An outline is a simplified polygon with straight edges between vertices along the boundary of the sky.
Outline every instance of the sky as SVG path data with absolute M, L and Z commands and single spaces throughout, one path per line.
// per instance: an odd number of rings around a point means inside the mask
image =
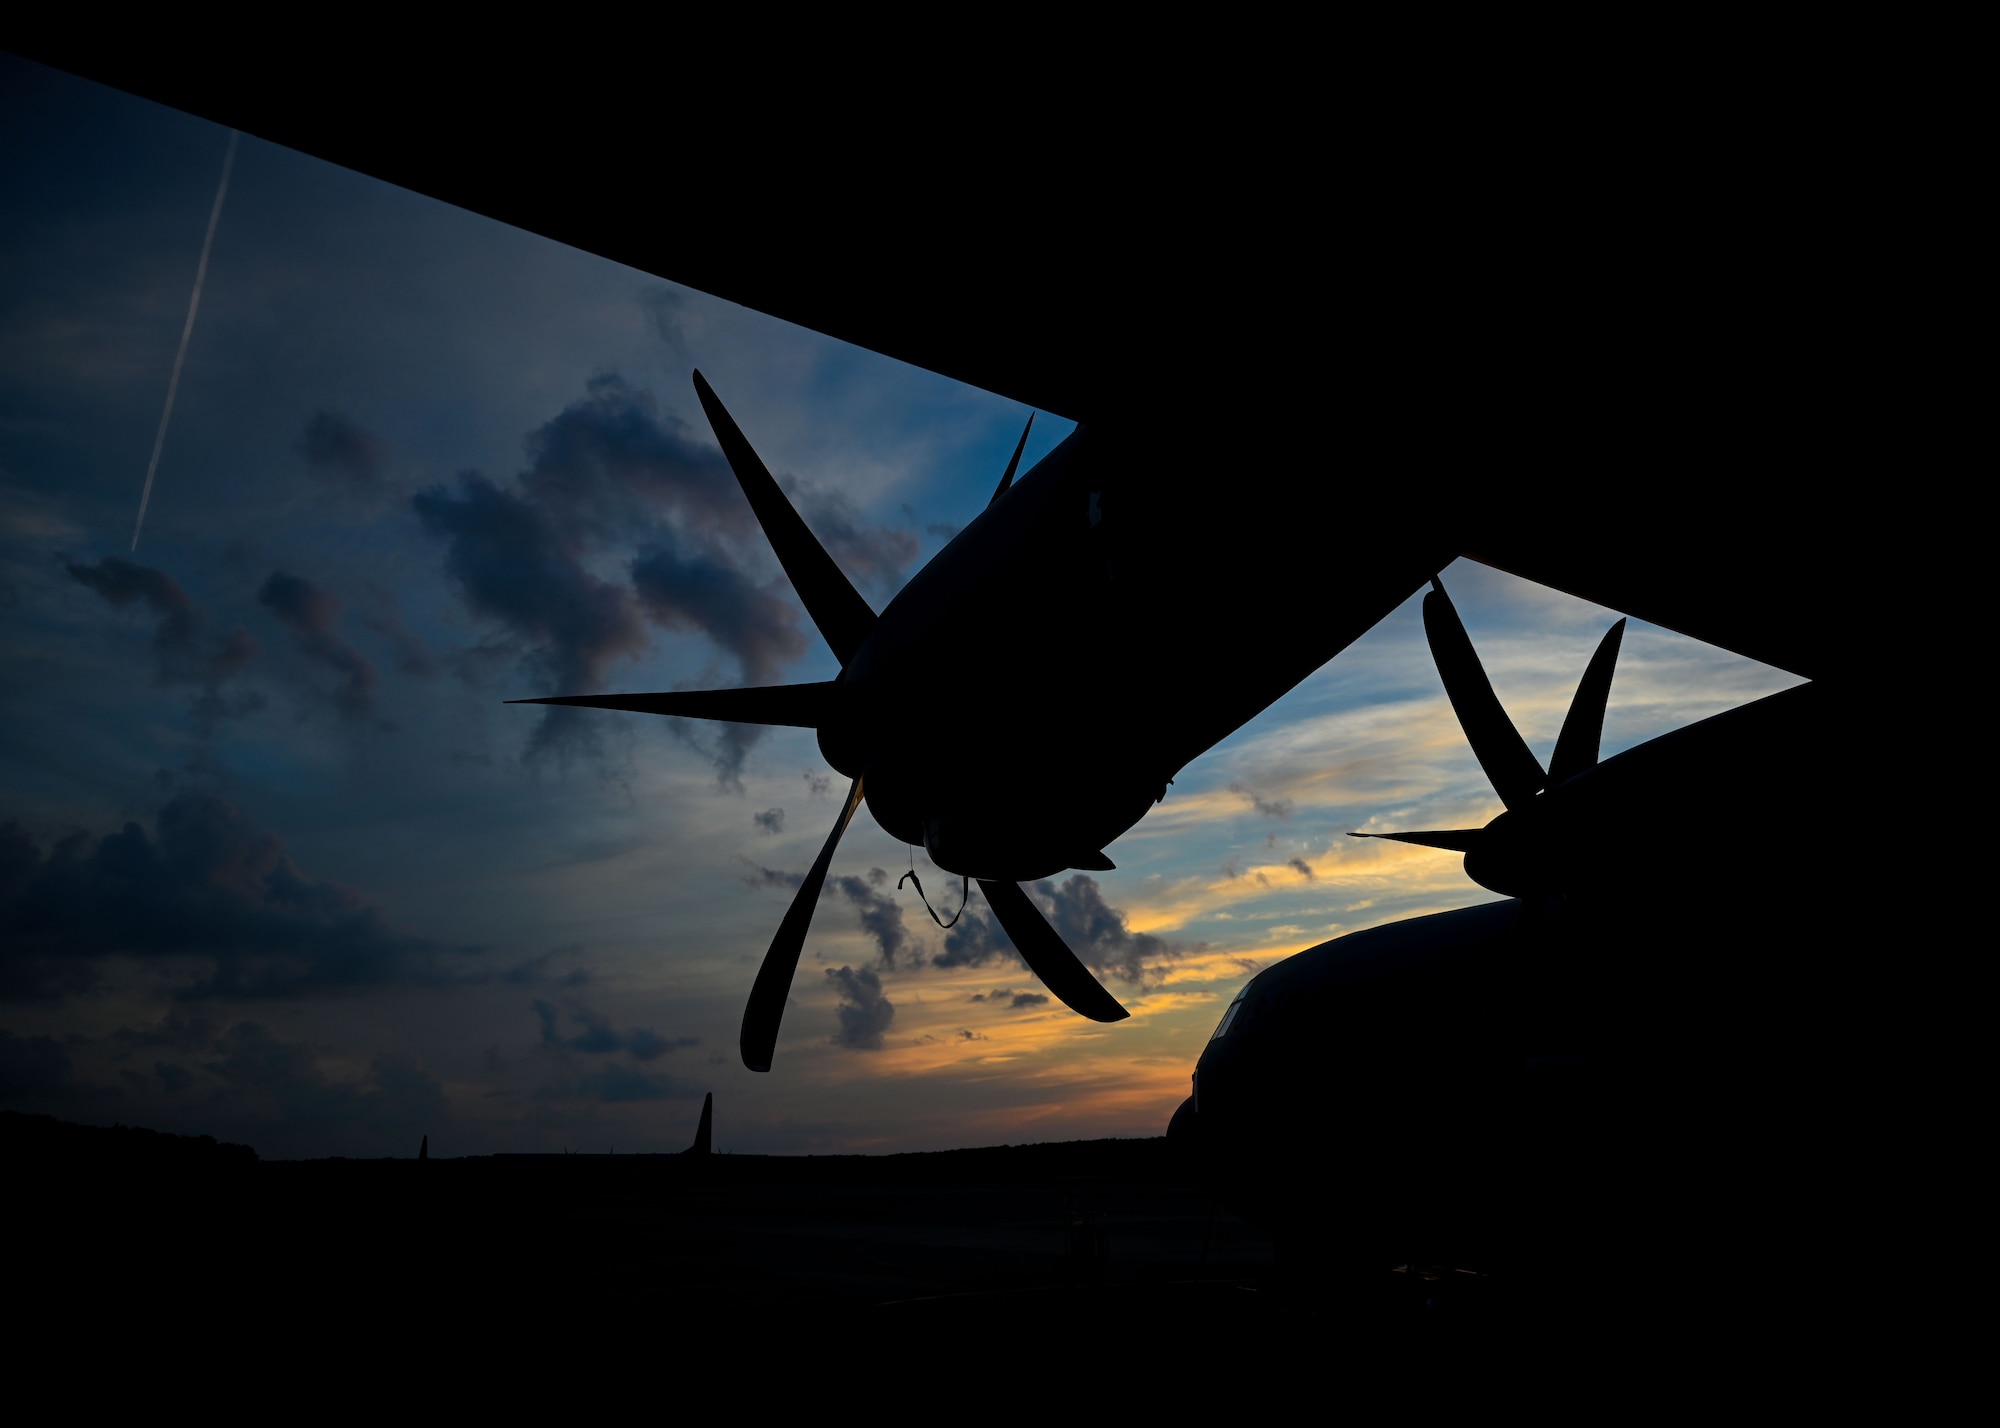
M 986 501 L 1029 414 L 1016 403 L 247 136 L 241 139 L 140 541 L 128 547 L 230 135 L 218 126 L 0 54 L 0 1107 L 245 1141 L 268 1157 L 519 1151 L 680 1150 L 713 1090 L 718 1150 L 775 1153 L 886 1151 L 1162 1133 L 1221 1009 L 1255 971 L 1329 937 L 1487 899 L 1453 854 L 1348 836 L 1351 830 L 1477 826 L 1501 810 L 1444 701 L 1414 599 L 1179 776 L 1165 801 L 1108 850 L 1116 870 L 1056 877 L 1032 892 L 1133 1016 L 1099 1026 L 1049 1000 L 975 901 L 948 934 L 896 880 L 914 865 L 941 912 L 958 906 L 958 885 L 860 814 L 835 856 L 769 1075 L 743 1069 L 735 1040 L 753 974 L 846 789 L 805 730 L 731 734 L 648 716 L 506 707 L 514 697 L 831 679 L 838 666 L 796 601 L 711 439 L 688 377 L 699 366 L 854 584 L 879 609 Z M 1507 709 L 1545 763 L 1585 661 L 1616 613 L 1461 560 L 1442 574 Z M 1605 722 L 1606 754 L 1800 681 L 1637 620 L 1627 632 Z M 1023 457 L 1025 470 L 1073 428 L 1042 413 Z M 665 189 L 659 222 L 700 223 L 700 202 Z

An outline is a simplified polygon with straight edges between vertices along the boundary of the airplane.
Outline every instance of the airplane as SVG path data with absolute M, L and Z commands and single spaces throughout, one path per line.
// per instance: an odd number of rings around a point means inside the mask
M 1582 676 L 1546 771 L 1507 718 L 1441 582 L 1423 600 L 1426 636 L 1455 714 L 1505 808 L 1482 829 L 1354 834 L 1462 853 L 1467 876 L 1506 899 L 1354 931 L 1286 958 L 1252 976 L 1229 1004 L 1194 1067 L 1192 1092 L 1171 1118 L 1168 1134 L 1220 1202 L 1277 1233 L 1290 1260 L 1338 1280 L 1399 1264 L 1469 1267 L 1559 1294 L 1608 1269 L 1606 1253 L 1677 1263 L 1731 1237 L 1723 1221 L 1757 1213 L 1758 1195 L 1795 1192 L 1826 1151 L 1769 1092 L 1785 1078 L 1756 1058 L 1795 1055 L 1810 1042 L 1775 1029 L 1819 1010 L 1801 961 L 1834 949 L 1819 908 L 1773 897 L 1769 889 L 1823 885 L 1824 851 L 1800 829 L 1713 824 L 1721 798 L 1831 817 L 1828 774 L 1845 750 L 1838 706 L 1818 684 L 1802 684 L 1598 759 L 1603 719 L 1625 620 L 1611 626 Z M 1665 1149 L 1699 1140 L 1739 1178 L 1720 1200 Z M 1716 837 L 1753 845 L 1761 865 L 1756 883 L 1736 888 L 1717 878 Z M 1783 1216 L 1768 1202 L 1759 1231 L 1780 1242 Z M 1332 1136 L 1300 1135 L 1299 1127 L 1330 1123 Z M 1795 1225 L 1818 1219 L 1794 1206 Z
M 844 670 L 835 690 L 755 697 L 821 730 L 828 759 L 855 780 L 823 858 L 860 802 L 963 875 L 1004 886 L 1061 866 L 1090 867 L 1186 764 L 1316 670 L 1461 556 L 1800 675 L 1813 683 L 1618 756 L 1509 807 L 1467 850 L 1468 872 L 1538 908 L 1493 904 L 1340 940 L 1264 973 L 1244 1009 L 1313 969 L 1412 938 L 1520 972 L 1494 995 L 1612 1047 L 1634 1097 L 1618 1115 L 1556 1117 L 1576 1146 L 1629 1132 L 1626 1173 L 1659 1170 L 1656 1219 L 1683 1190 L 1723 1244 L 1841 1212 L 1827 1108 L 1863 1103 L 1825 1085 L 1826 1069 L 1857 1065 L 1842 1029 L 1872 1026 L 1869 987 L 1897 980 L 1857 954 L 1883 913 L 1844 882 L 1868 691 L 1858 650 L 1879 646 L 1905 587 L 1867 577 L 1913 543 L 1908 503 L 1840 498 L 1904 469 L 1933 429 L 1925 394 L 1888 375 L 1906 346 L 1880 343 L 1852 165 L 1800 162 L 1774 183 L 1737 128 L 1685 129 L 1670 151 L 1608 122 L 1512 145 L 1503 122 L 1385 142 L 1348 136 L 1307 92 L 1228 116 L 1190 106 L 996 102 L 983 92 L 874 95 L 831 73 L 776 82 L 725 47 L 664 83 L 655 51 L 540 33 L 434 46 L 361 32 L 317 36 L 313 66 L 259 64 L 165 27 L 128 39 L 55 12 L 10 18 L 0 44 L 37 59 L 1078 421 L 1078 431 L 997 499 L 877 617 L 775 502 L 751 503 Z M 1233 1143 L 1291 1185 L 1294 1226 L 1336 1213 L 1310 1197 L 1383 1167 L 1330 1169 L 1338 1146 L 1401 1146 L 1431 1178 L 1430 1203 L 1484 1203 L 1495 1160 L 1420 1153 L 1397 1117 L 1427 1106 L 1435 1144 L 1493 1145 L 1455 1106 L 1490 1080 L 1494 1001 L 1468 976 L 1429 981 L 1412 958 L 1397 986 L 1309 1004 L 1288 1039 L 1245 1009 L 1204 1055 L 1203 1118 L 1226 1100 L 1222 1060 L 1255 1038 L 1305 1062 Z M 1110 1015 L 1018 907 L 1001 925 L 1068 1001 Z M 769 1066 L 777 1017 L 761 975 L 742 1038 L 746 1064 Z M 747 491 L 762 482 L 740 432 L 729 457 Z M 533 103 L 510 103 L 503 75 L 532 76 Z M 1304 1140 L 1312 1156 L 1273 1160 L 1272 1142 Z M 995 179 L 1049 155 L 1011 194 Z M 801 929 L 796 901 L 766 967 Z M 735 425 L 706 393 L 718 440 Z M 1720 1230 L 1728 1182 L 1739 1228 Z

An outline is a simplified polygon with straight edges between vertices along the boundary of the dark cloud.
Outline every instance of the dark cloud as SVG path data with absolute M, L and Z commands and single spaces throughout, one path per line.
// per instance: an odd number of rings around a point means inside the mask
M 363 609 L 358 618 L 362 626 L 387 644 L 393 652 L 397 666 L 404 674 L 427 679 L 438 672 L 438 660 L 422 639 L 408 629 L 403 621 L 395 595 L 381 587 L 370 584 L 363 587 Z
M 797 606 L 783 592 L 789 587 L 780 581 L 757 585 L 714 550 L 685 549 L 680 541 L 668 539 L 649 545 L 630 565 L 630 575 L 643 609 L 654 622 L 671 629 L 701 631 L 739 663 L 744 684 L 772 684 L 783 667 L 803 655 L 808 647 Z
M 571 1081 L 544 1086 L 541 1094 L 580 1097 L 610 1104 L 666 1099 L 688 1099 L 702 1094 L 702 1090 L 691 1081 L 616 1063 L 612 1063 L 582 1072 Z
M 777 835 L 783 832 L 785 821 L 785 811 L 781 808 L 772 808 L 753 815 L 753 822 L 760 831 L 767 835 Z
M 295 448 L 305 462 L 309 476 L 361 491 L 378 485 L 386 462 L 387 446 L 381 438 L 340 413 L 322 409 L 313 414 Z
M 431 1134 L 451 1121 L 450 1105 L 440 1082 L 411 1057 L 379 1056 L 371 1061 L 367 1074 L 359 1081 L 338 1080 L 325 1075 L 313 1050 L 304 1043 L 286 1041 L 259 1023 L 245 1021 L 234 1025 L 215 1042 L 212 1058 L 199 1068 L 252 1104 L 237 1111 L 238 1120 L 254 1115 L 322 1143 L 330 1136 L 379 1147 L 385 1143 L 407 1154 L 420 1136 Z
M 1232 783 L 1229 787 L 1231 791 L 1245 798 L 1257 813 L 1265 817 L 1288 820 L 1294 812 L 1294 800 L 1285 797 L 1267 798 L 1255 791 L 1239 783 Z
M 857 1050 L 881 1050 L 884 1044 L 884 1035 L 893 1021 L 896 1009 L 885 993 L 878 975 L 871 970 L 843 966 L 837 969 L 828 969 L 824 975 L 839 988 L 841 1000 L 837 1008 L 838 1029 L 832 1039 L 835 1045 Z
M 562 973 L 555 970 L 553 964 L 559 958 L 568 958 L 581 954 L 581 946 L 569 946 L 555 949 L 518 963 L 501 974 L 500 980 L 510 984 L 531 986 L 552 985 L 567 987 L 582 986 L 590 980 L 591 974 L 587 968 L 576 967 Z
M 440 485 L 416 494 L 412 504 L 426 531 L 446 541 L 446 569 L 473 611 L 496 621 L 527 645 L 530 671 L 552 693 L 594 692 L 602 687 L 604 674 L 617 658 L 641 651 L 648 643 L 636 603 L 628 588 L 601 579 L 586 567 L 581 548 L 561 532 L 542 506 L 502 489 L 475 471 L 460 476 L 456 493 Z M 548 708 L 530 738 L 529 756 L 594 749 L 593 730 L 580 709 Z
M 618 1032 L 604 1015 L 578 1003 L 571 1003 L 566 1009 L 569 1019 L 579 1030 L 567 1037 L 561 1035 L 559 1010 L 548 1001 L 537 998 L 531 1005 L 538 1019 L 540 1040 L 543 1045 L 585 1055 L 600 1056 L 623 1052 L 642 1062 L 651 1062 L 671 1051 L 694 1048 L 700 1045 L 699 1037 L 664 1038 L 646 1028 L 635 1028 L 628 1032 Z
M 658 413 L 649 397 L 610 373 L 589 380 L 585 396 L 527 438 L 532 467 L 520 478 L 523 496 L 549 513 L 554 524 L 575 544 L 622 545 L 636 528 L 648 529 L 670 519 L 688 530 L 741 537 L 756 535 L 755 518 L 718 448 L 694 435 L 680 419 Z
M 632 561 L 628 570 L 641 607 L 652 622 L 668 629 L 701 632 L 738 662 L 743 684 L 760 685 L 775 683 L 784 667 L 805 653 L 809 644 L 798 612 L 781 580 L 758 584 L 742 573 L 716 548 L 686 550 L 688 542 L 663 529 L 659 536 Z M 736 724 L 711 725 L 698 733 L 687 721 L 673 720 L 672 728 L 713 760 L 724 785 L 739 785 L 743 762 L 764 731 L 760 726 Z
M 1311 881 L 1315 880 L 1315 875 L 1309 864 L 1299 857 L 1289 859 L 1287 865 L 1302 875 L 1306 880 Z
M 350 991 L 395 984 L 434 984 L 458 979 L 463 950 L 397 931 L 353 890 L 301 873 L 276 835 L 255 828 L 241 809 L 213 795 L 184 791 L 160 809 L 152 838 L 137 822 L 99 838 L 79 833 L 57 840 L 46 852 L 15 823 L 0 824 L 0 997 L 47 997 L 82 991 L 96 980 L 95 963 L 108 956 L 185 959 L 196 978 L 179 989 L 180 998 L 286 996 Z
M 983 966 L 997 959 L 1022 964 L 1010 941 L 984 908 L 968 906 L 952 928 L 944 933 L 942 950 L 930 958 L 933 966 L 945 969 L 968 966 Z
M 999 988 L 987 993 L 974 994 L 968 1000 L 974 1003 L 987 1003 L 1006 1006 L 1010 1009 L 1026 1009 L 1048 1004 L 1051 999 L 1047 994 L 1032 991 L 1022 992 L 1009 988 Z
M 668 1039 L 642 1027 L 621 1033 L 602 1014 L 575 1002 L 560 1010 L 546 1000 L 536 999 L 531 1005 L 538 1020 L 541 1052 L 554 1061 L 555 1072 L 534 1093 L 543 1099 L 578 1099 L 609 1103 L 682 1098 L 702 1094 L 694 1082 L 619 1061 L 578 1062 L 577 1057 L 602 1058 L 623 1052 L 639 1063 L 651 1063 L 672 1051 L 698 1047 L 700 1039 L 690 1036 Z M 566 1037 L 561 1029 L 565 1015 L 576 1031 Z
M 650 1062 L 671 1051 L 694 1048 L 700 1045 L 700 1038 L 692 1036 L 684 1036 L 670 1039 L 661 1037 L 644 1028 L 635 1028 L 626 1036 L 626 1049 L 635 1060 L 642 1062 Z
M 920 551 L 917 535 L 907 529 L 864 525 L 851 500 L 842 493 L 788 478 L 783 484 L 799 512 L 834 559 L 857 585 L 892 593 L 902 584 L 903 575 Z
M 902 921 L 902 910 L 892 897 L 881 891 L 887 882 L 887 873 L 879 868 L 871 869 L 867 879 L 850 876 L 828 879 L 827 888 L 836 892 L 854 906 L 862 929 L 875 940 L 884 966 L 890 969 L 896 968 L 898 956 L 914 944 Z
M 371 712 L 377 676 L 376 667 L 336 630 L 341 608 L 337 599 L 329 592 L 300 577 L 280 571 L 271 573 L 259 592 L 258 602 L 291 631 L 302 655 L 326 667 L 340 679 L 334 695 L 335 707 L 344 718 L 362 719 Z
M 752 864 L 752 870 L 745 880 L 750 887 L 758 889 L 780 891 L 789 895 L 796 892 L 804 880 L 804 875 Z
M 807 785 L 808 797 L 814 799 L 822 799 L 831 795 L 832 781 L 830 777 L 807 771 L 802 775 Z
M 1084 874 L 1075 874 L 1059 886 L 1045 880 L 1028 889 L 1063 939 L 1085 964 L 1097 972 L 1139 985 L 1158 980 L 1164 962 L 1206 945 L 1186 949 L 1151 934 L 1130 932 L 1123 913 L 1105 903 L 1098 882 Z M 996 922 L 982 910 L 970 910 L 945 937 L 943 950 L 930 960 L 937 967 L 981 966 L 997 959 L 1019 961 L 1018 955 Z
M 891 895 L 883 891 L 889 880 L 884 869 L 872 868 L 866 878 L 847 876 L 829 877 L 821 888 L 821 900 L 839 896 L 855 908 L 861 929 L 875 940 L 883 968 L 894 969 L 900 957 L 918 944 L 902 923 L 902 910 Z M 795 893 L 803 882 L 803 875 L 755 865 L 746 881 L 755 888 Z M 955 965 L 940 961 L 937 965 Z
M 1182 949 L 1152 934 L 1130 932 L 1123 913 L 1105 903 L 1097 881 L 1086 875 L 1074 874 L 1057 888 L 1046 881 L 1035 885 L 1056 930 L 1087 966 L 1135 984 L 1157 978 L 1160 963 L 1182 954 Z
M 262 704 L 253 692 L 230 697 L 224 692 L 225 683 L 255 663 L 262 651 L 246 631 L 238 629 L 218 639 L 207 634 L 205 617 L 180 584 L 162 571 L 114 557 L 104 557 L 93 567 L 65 561 L 66 573 L 116 607 L 143 605 L 158 619 L 153 640 L 156 658 L 155 681 L 162 686 L 188 686 L 196 689 L 195 714 L 206 732 L 224 717 L 246 713 Z
M 808 649 L 811 635 L 782 575 L 773 578 L 767 545 L 721 453 L 614 374 L 590 381 L 586 395 L 528 437 L 531 466 L 508 488 L 474 472 L 419 494 L 413 506 L 427 531 L 447 542 L 446 569 L 474 611 L 500 625 L 536 680 L 553 692 L 599 691 L 612 664 L 649 646 L 646 624 L 702 635 L 735 661 L 745 683 L 771 683 Z M 865 525 L 844 497 L 794 483 L 801 508 L 836 557 L 862 581 L 897 579 L 917 550 L 909 533 Z M 674 719 L 667 726 L 714 761 L 725 785 L 739 785 L 744 757 L 763 731 L 753 726 L 706 726 Z M 549 709 L 535 730 L 529 754 L 595 752 L 597 724 L 585 710 Z M 621 565 L 629 585 L 598 574 Z
M 686 340 L 683 325 L 686 302 L 685 294 L 670 287 L 660 287 L 647 290 L 640 295 L 639 304 L 649 327 L 659 339 L 677 352 L 686 352 Z
M 182 1009 L 174 1009 L 160 1022 L 150 1026 L 121 1028 L 111 1034 L 109 1041 L 117 1049 L 114 1054 L 122 1058 L 141 1050 L 165 1049 L 183 1053 L 205 1053 L 212 1050 L 220 1031 L 208 1017 L 191 1014 Z

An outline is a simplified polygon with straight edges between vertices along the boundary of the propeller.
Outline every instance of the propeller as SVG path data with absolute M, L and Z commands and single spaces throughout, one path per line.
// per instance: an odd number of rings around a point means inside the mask
M 989 506 L 999 500 L 1010 488 L 1036 414 L 1031 412 L 1030 416 L 999 483 L 989 501 Z
M 873 632 L 879 619 L 806 525 L 699 370 L 692 380 L 720 447 L 782 566 L 814 623 L 846 668 Z M 790 903 L 758 971 L 745 1010 L 739 1043 L 744 1065 L 757 1072 L 770 1070 L 789 991 L 834 853 L 863 798 L 863 779 L 856 777 L 819 854 Z M 575 695 L 508 702 L 598 708 L 744 723 L 820 728 L 830 719 L 839 680 L 790 686 L 614 695 Z M 1055 996 L 1077 1013 L 1104 1023 L 1130 1015 L 1093 976 L 1017 883 L 979 880 L 1000 925 L 1028 965 Z M 1034 418 L 1031 413 L 989 506 L 1011 488 Z
M 759 969 L 745 1011 L 740 1036 L 740 1049 L 745 1066 L 755 1072 L 769 1071 L 789 990 L 834 852 L 862 798 L 862 779 L 856 779 L 820 852 L 794 896 Z
M 1352 834 L 1466 853 L 1468 874 L 1474 872 L 1474 857 L 1492 844 L 1496 825 L 1510 814 L 1528 813 L 1544 790 L 1556 788 L 1598 764 L 1605 707 L 1627 620 L 1621 618 L 1608 630 L 1593 653 L 1567 711 L 1548 770 L 1544 770 L 1505 711 L 1440 580 L 1434 579 L 1422 605 L 1426 637 L 1450 702 L 1474 754 L 1508 811 L 1483 828 L 1410 832 Z

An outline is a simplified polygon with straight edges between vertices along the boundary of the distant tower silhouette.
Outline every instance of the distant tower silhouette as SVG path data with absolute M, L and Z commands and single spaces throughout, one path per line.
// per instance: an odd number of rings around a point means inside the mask
M 426 1133 L 422 1138 L 420 1148 L 418 1159 L 421 1161 L 427 1161 L 428 1157 L 428 1137 Z
M 694 1143 L 682 1154 L 694 1156 L 707 1156 L 711 1154 L 712 1136 L 712 1114 L 713 1092 L 706 1093 L 698 1127 Z

